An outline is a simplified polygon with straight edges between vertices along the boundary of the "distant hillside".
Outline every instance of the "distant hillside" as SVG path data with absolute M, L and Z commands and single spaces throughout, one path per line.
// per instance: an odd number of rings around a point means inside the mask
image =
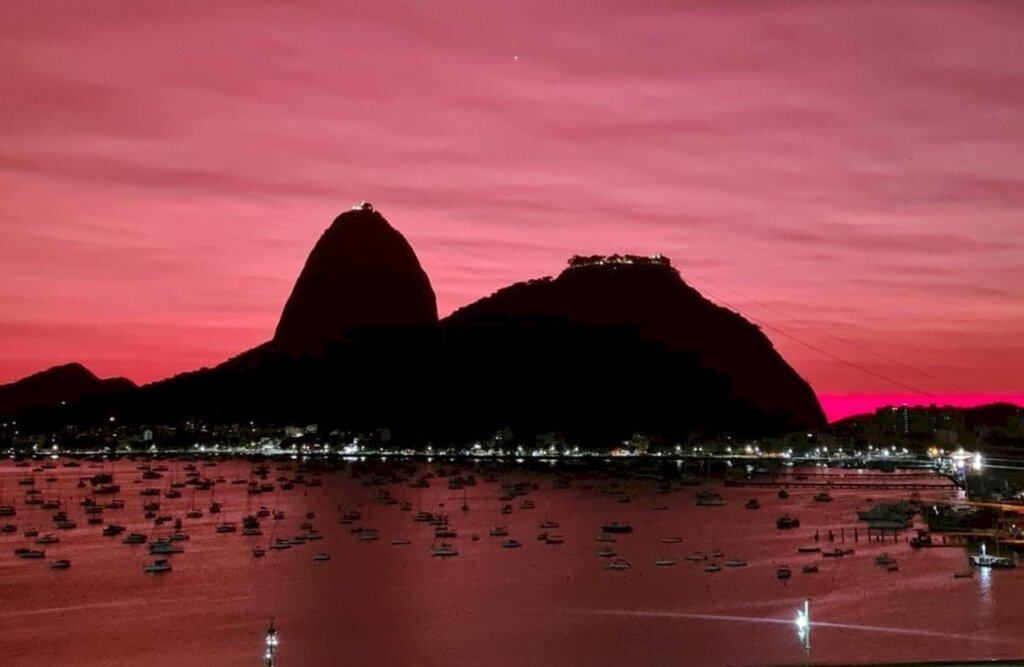
M 125 378 L 101 379 L 77 362 L 64 365 L 56 366 L 6 385 L 0 385 L 0 416 L 9 417 L 21 410 L 58 406 L 63 402 L 71 403 L 90 396 L 98 396 L 136 388 L 136 384 Z
M 835 435 L 851 439 L 852 442 L 905 441 L 946 446 L 980 446 L 1018 449 L 1024 445 L 1024 407 L 1007 403 L 993 403 L 972 407 L 958 407 L 938 405 L 918 406 L 889 406 L 878 409 L 873 413 L 852 416 L 831 424 L 830 429 Z
M 1003 426 L 1009 424 L 1012 419 L 1024 417 L 1024 406 L 1001 402 L 995 402 L 971 407 L 959 407 L 944 405 L 915 405 L 907 407 L 908 417 L 927 417 L 931 415 L 943 414 L 957 417 L 957 423 L 968 429 L 984 426 Z M 878 408 L 875 412 L 852 415 L 836 421 L 831 424 L 832 429 L 850 429 L 869 423 L 882 423 L 889 426 L 894 422 L 896 413 L 903 407 L 891 405 Z

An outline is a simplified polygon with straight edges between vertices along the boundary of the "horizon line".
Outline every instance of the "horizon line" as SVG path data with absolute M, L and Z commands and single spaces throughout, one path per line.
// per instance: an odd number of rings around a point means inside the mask
M 830 425 L 848 417 L 873 414 L 879 409 L 906 405 L 908 408 L 937 407 L 971 408 L 996 403 L 1005 403 L 1024 408 L 1024 392 L 978 392 L 974 393 L 912 394 L 908 393 L 819 393 L 815 394 Z

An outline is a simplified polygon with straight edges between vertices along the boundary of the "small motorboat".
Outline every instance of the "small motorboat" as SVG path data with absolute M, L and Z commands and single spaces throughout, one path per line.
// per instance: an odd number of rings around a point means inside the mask
M 789 529 L 798 528 L 800 524 L 799 519 L 798 519 L 787 514 L 784 514 L 777 519 L 776 524 L 779 529 Z
M 518 548 L 522 546 L 521 542 L 517 540 L 513 539 L 504 540 L 501 544 L 502 548 L 509 549 Z
M 389 541 L 393 545 L 407 545 L 411 544 L 411 540 L 404 538 L 394 538 Z
M 17 548 L 14 552 L 17 557 L 24 559 L 40 559 L 45 557 L 45 552 L 41 550 L 30 549 L 26 548 Z
M 143 565 L 143 573 L 159 573 L 168 572 L 173 569 L 170 563 L 167 559 L 157 559 L 152 563 Z
M 616 533 L 621 534 L 628 533 L 632 533 L 633 529 L 631 525 L 617 522 L 613 522 L 613 523 L 602 526 L 602 532 L 615 534 Z
M 708 489 L 704 489 L 697 492 L 695 496 L 696 504 L 703 506 L 719 506 L 726 505 L 720 494 L 715 491 Z
M 266 555 L 266 551 L 261 547 L 254 547 L 251 552 L 252 557 L 257 558 L 263 557 Z
M 787 499 L 789 496 L 789 494 L 785 488 L 780 488 L 779 492 L 778 493 L 778 498 L 781 499 Z
M 50 562 L 49 565 L 50 569 L 68 569 L 71 565 L 71 561 L 67 559 L 57 559 Z
M 751 498 L 743 505 L 747 509 L 759 509 L 761 506 L 760 502 L 755 498 Z
M 628 569 L 632 566 L 629 562 L 622 559 L 616 559 L 611 562 L 606 564 L 604 567 L 607 570 L 623 570 Z
M 662 537 L 660 541 L 664 544 L 674 544 L 683 542 L 682 537 Z
M 674 566 L 676 563 L 676 561 L 672 559 L 659 559 L 654 562 L 657 567 L 663 567 Z
M 459 555 L 458 549 L 450 544 L 444 543 L 432 549 L 432 556 L 437 557 L 450 557 Z
M 184 552 L 183 548 L 168 541 L 159 540 L 152 542 L 148 545 L 148 550 L 151 555 L 168 555 L 179 554 Z
M 787 566 L 780 566 L 776 571 L 776 575 L 778 579 L 787 579 L 791 577 L 791 569 Z
M 315 562 L 329 561 L 332 558 L 329 554 L 322 552 L 313 555 L 312 560 Z
M 742 559 L 728 559 L 725 563 L 727 567 L 745 567 L 748 563 Z
M 883 552 L 883 553 L 875 557 L 874 560 L 875 565 L 884 566 L 888 567 L 896 563 L 896 560 L 887 553 Z
M 976 567 L 982 567 L 1004 569 L 1015 568 L 1016 566 L 1013 560 L 1007 557 L 995 556 L 982 554 L 969 556 L 969 564 Z
M 811 564 L 813 565 L 804 565 L 801 569 L 803 573 L 816 573 L 819 571 L 817 565 Z
M 717 572 L 721 570 L 720 566 L 714 563 L 708 563 L 704 568 L 704 572 Z

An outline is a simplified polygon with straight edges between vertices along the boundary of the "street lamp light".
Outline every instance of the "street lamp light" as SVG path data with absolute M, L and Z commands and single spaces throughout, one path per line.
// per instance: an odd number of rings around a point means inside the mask
M 809 666 L 810 642 L 810 636 L 811 624 L 809 614 L 809 600 L 805 598 L 802 609 L 798 609 L 795 621 L 797 632 L 804 654 L 804 663 L 805 667 Z

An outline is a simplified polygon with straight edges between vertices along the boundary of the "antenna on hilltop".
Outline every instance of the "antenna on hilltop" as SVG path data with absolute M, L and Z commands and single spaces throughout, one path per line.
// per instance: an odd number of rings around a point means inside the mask
M 369 202 L 363 199 L 360 203 L 352 207 L 352 210 L 357 211 L 365 211 L 370 212 L 374 211 L 373 205 Z

